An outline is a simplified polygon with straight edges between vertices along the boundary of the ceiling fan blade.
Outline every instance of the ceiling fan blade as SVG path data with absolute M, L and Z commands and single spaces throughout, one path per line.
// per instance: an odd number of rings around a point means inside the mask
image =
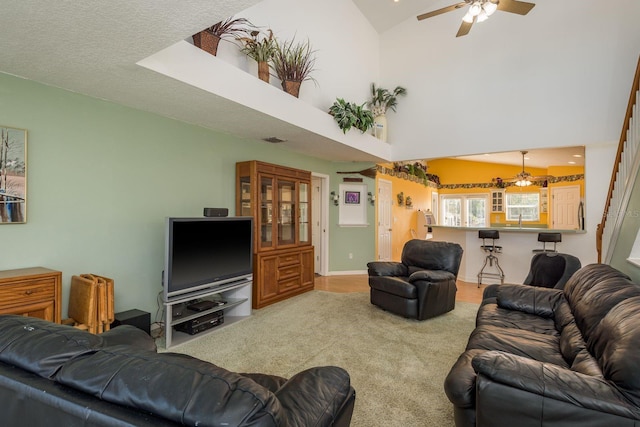
M 456 37 L 458 37 L 463 36 L 468 34 L 473 24 L 476 20 L 475 16 L 473 22 L 469 23 L 462 21 L 461 25 L 456 35 Z
M 497 10 L 513 13 L 521 15 L 526 15 L 536 4 L 515 0 L 500 0 L 498 4 Z
M 456 4 L 449 6 L 430 12 L 422 14 L 417 16 L 417 18 L 419 21 L 448 12 L 458 9 L 468 4 L 465 2 L 461 2 Z

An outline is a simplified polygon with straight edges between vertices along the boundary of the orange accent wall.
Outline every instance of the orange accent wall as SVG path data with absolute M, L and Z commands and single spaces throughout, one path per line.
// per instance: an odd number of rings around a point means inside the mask
M 393 261 L 400 261 L 402 250 L 406 242 L 412 239 L 411 230 L 417 230 L 417 211 L 431 209 L 431 196 L 434 189 L 423 184 L 410 181 L 400 178 L 392 176 L 378 174 L 377 178 L 383 179 L 391 182 L 392 186 L 392 257 Z M 412 200 L 412 207 L 398 206 L 397 196 L 399 192 L 403 192 L 405 200 L 408 195 Z

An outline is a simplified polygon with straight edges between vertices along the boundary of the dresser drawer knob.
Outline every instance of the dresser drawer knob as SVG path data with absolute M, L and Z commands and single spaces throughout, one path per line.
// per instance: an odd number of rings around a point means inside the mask
M 26 290 L 25 293 L 27 295 L 31 295 L 33 294 L 33 290 L 29 289 L 30 290 Z

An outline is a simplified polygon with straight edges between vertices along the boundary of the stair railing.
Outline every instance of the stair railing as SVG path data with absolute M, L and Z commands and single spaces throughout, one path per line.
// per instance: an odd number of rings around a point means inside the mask
M 639 90 L 640 80 L 640 58 L 639 58 L 620 138 L 609 188 L 601 221 L 597 226 L 596 237 L 596 243 L 598 262 L 609 263 L 612 253 L 612 245 L 617 239 L 626 211 L 632 187 L 640 166 L 640 153 L 638 149 L 640 145 L 640 114 L 637 103 L 640 96 Z

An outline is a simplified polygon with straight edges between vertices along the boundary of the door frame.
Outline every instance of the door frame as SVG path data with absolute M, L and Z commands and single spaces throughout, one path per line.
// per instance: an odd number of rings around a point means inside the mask
M 320 233 L 320 248 L 314 248 L 314 252 L 320 261 L 320 265 L 319 274 L 326 277 L 329 273 L 329 229 L 328 223 L 329 213 L 329 189 L 330 179 L 329 175 L 312 172 L 312 189 L 314 180 L 320 180 L 320 189 L 319 194 L 312 190 L 312 203 L 318 203 L 320 214 L 320 218 L 317 219 L 319 223 Z M 312 221 L 317 221 L 312 216 Z
M 381 222 L 382 215 L 381 211 L 386 204 L 389 210 L 388 217 L 391 222 L 389 225 L 389 252 L 388 250 L 389 257 L 388 261 L 392 260 L 393 248 L 393 210 L 392 206 L 393 202 L 392 197 L 393 189 L 393 185 L 392 181 L 379 178 L 377 179 L 376 198 L 376 226 L 375 230 L 376 236 L 376 260 L 382 260 L 381 255 L 380 241 L 379 241 Z M 381 184 L 389 187 L 389 204 L 382 203 L 380 188 Z

